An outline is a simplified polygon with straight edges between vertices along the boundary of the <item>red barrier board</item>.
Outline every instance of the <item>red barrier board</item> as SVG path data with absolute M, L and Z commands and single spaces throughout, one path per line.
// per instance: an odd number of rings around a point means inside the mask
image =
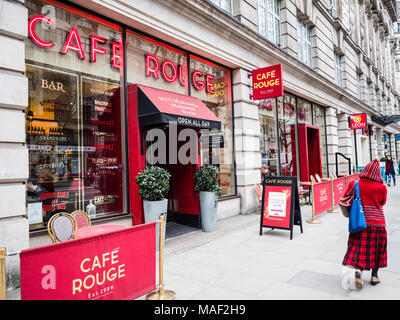
M 317 183 L 313 185 L 313 196 L 312 194 L 315 212 L 313 213 L 316 215 L 320 214 L 332 208 L 332 182 L 330 181 L 325 181 L 327 182 Z
M 340 200 L 344 194 L 347 188 L 346 185 L 346 177 L 342 177 L 337 179 L 336 178 L 333 182 L 334 196 L 334 205 L 337 206 Z
M 21 251 L 20 259 L 21 283 L 21 300 L 93 300 L 98 299 L 111 300 L 134 299 L 156 289 L 156 237 L 155 232 L 156 222 L 136 226 L 100 235 L 33 248 Z
M 354 175 L 349 175 L 347 178 L 347 186 L 352 182 L 358 179 L 358 174 L 352 174 Z

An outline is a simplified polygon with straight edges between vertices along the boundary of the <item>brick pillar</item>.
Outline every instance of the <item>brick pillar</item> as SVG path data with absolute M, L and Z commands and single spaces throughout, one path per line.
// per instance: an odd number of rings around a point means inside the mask
M 260 125 L 258 117 L 258 108 L 255 101 L 250 100 L 249 96 L 250 90 L 250 85 L 248 77 L 248 71 L 241 69 L 236 69 L 233 73 L 233 93 L 234 123 L 235 155 L 237 182 L 237 191 L 241 198 L 241 204 L 240 213 L 245 214 L 255 212 L 257 208 L 257 200 L 255 192 L 255 184 L 261 182 L 261 160 L 259 143 L 260 131 Z
M 28 150 L 25 143 L 25 110 L 28 104 L 28 81 L 24 74 L 25 70 L 25 49 L 24 40 L 27 35 L 27 10 L 23 5 L 23 1 L 12 1 L 4 0 L 2 4 L 2 9 L 0 13 L 0 41 L 1 45 L 0 56 L 0 209 L 0 246 L 6 247 L 8 252 L 29 248 L 29 238 L 28 221 L 25 217 L 26 190 L 25 183 L 28 176 Z M 19 256 L 6 257 L 7 289 L 11 290 L 19 286 Z

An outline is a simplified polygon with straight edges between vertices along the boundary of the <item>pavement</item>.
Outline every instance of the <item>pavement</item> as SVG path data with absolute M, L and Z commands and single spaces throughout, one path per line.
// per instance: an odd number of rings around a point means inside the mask
M 310 224 L 305 222 L 311 218 L 311 206 L 302 206 L 303 234 L 298 226 L 294 226 L 293 240 L 290 240 L 290 231 L 265 229 L 259 236 L 260 214 L 238 215 L 217 221 L 217 231 L 209 233 L 191 228 L 168 226 L 164 252 L 164 289 L 175 291 L 177 300 L 338 300 L 400 300 L 400 186 L 388 187 L 388 199 L 384 209 L 387 224 L 388 238 L 388 268 L 380 269 L 379 274 L 382 282 L 376 286 L 370 286 L 370 272 L 363 272 L 364 288 L 360 290 L 354 288 L 354 270 L 341 265 L 347 246 L 348 234 L 348 219 L 344 218 L 340 212 L 320 214 L 316 218 L 322 224 Z M 18 289 L 7 293 L 7 300 L 20 300 L 20 293 Z M 144 300 L 145 295 L 137 299 Z
M 388 235 L 388 268 L 380 269 L 379 276 L 382 282 L 376 286 L 370 285 L 370 271 L 363 272 L 364 288 L 358 291 L 354 285 L 354 270 L 341 264 L 347 247 L 348 233 L 348 219 L 344 218 L 341 213 L 325 213 L 316 217 L 322 224 L 310 224 L 305 221 L 311 218 L 311 206 L 302 206 L 303 234 L 298 226 L 294 226 L 293 240 L 290 240 L 290 231 L 265 229 L 261 237 L 259 233 L 260 216 L 257 214 L 239 215 L 218 221 L 216 232 L 208 233 L 192 229 L 189 233 L 165 240 L 164 258 L 164 289 L 175 291 L 177 300 L 268 300 L 272 299 L 285 300 L 289 299 L 304 300 L 400 300 L 400 186 L 388 187 L 388 198 L 384 210 L 386 218 Z

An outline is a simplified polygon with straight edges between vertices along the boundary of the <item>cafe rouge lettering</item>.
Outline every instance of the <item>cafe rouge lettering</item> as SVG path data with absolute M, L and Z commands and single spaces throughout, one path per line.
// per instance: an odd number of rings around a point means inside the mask
M 169 83 L 173 83 L 178 80 L 181 86 L 185 86 L 185 79 L 183 68 L 181 65 L 176 66 L 175 63 L 169 60 L 165 60 L 160 64 L 158 58 L 150 54 L 146 54 L 145 57 L 146 64 L 145 69 L 145 73 L 147 77 L 152 77 L 155 79 L 159 79 L 161 74 L 162 78 Z M 200 91 L 205 89 L 208 94 L 215 94 L 213 80 L 215 76 L 208 74 L 203 74 L 203 72 L 199 70 L 195 70 L 192 74 L 191 78 L 193 86 L 196 90 Z
M 28 26 L 28 32 L 29 36 L 34 43 L 41 48 L 48 49 L 54 47 L 55 43 L 52 41 L 47 41 L 39 37 L 36 32 L 35 29 L 38 22 L 45 23 L 54 28 L 55 23 L 50 19 L 42 15 L 36 15 L 29 19 Z M 79 32 L 75 27 L 71 27 L 64 43 L 59 53 L 67 55 L 70 51 L 74 51 L 79 59 L 84 60 L 86 59 L 85 53 L 83 49 L 82 42 L 80 38 Z M 104 46 L 107 44 L 108 40 L 96 35 L 90 35 L 90 53 L 89 62 L 97 62 L 97 54 L 107 55 L 107 50 Z M 119 69 L 121 65 L 121 55 L 122 49 L 120 43 L 115 41 L 111 41 L 111 63 L 114 68 Z

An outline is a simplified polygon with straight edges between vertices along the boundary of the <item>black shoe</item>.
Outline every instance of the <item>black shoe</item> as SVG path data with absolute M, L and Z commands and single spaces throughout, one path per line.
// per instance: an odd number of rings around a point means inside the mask
M 374 276 L 372 276 L 371 279 L 371 285 L 375 286 L 376 285 L 380 283 L 381 282 L 379 278 Z

